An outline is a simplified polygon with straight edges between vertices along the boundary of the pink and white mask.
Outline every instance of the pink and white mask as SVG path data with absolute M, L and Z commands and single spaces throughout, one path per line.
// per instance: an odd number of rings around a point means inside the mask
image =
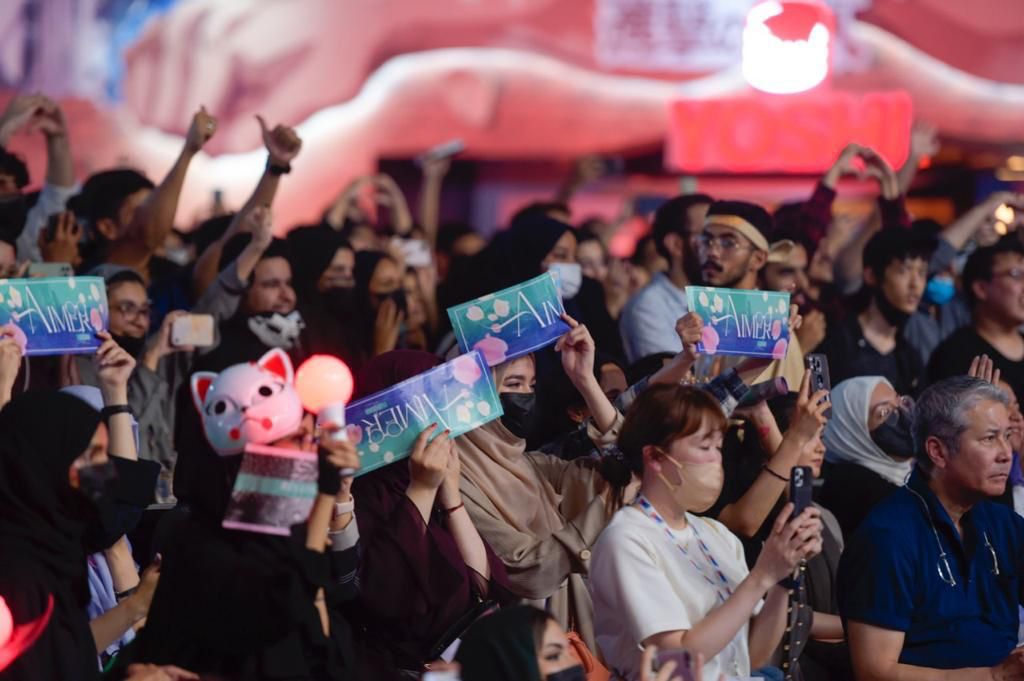
M 240 454 L 248 444 L 268 444 L 294 433 L 301 425 L 304 412 L 299 396 L 294 387 L 294 369 L 288 356 L 282 349 L 273 349 L 256 362 L 234 365 L 219 374 L 211 372 L 198 372 L 192 375 L 191 389 L 194 402 L 202 417 L 205 436 L 212 447 L 221 456 Z

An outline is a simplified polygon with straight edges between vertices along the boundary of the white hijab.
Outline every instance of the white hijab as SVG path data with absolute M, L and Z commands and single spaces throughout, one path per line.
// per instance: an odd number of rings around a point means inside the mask
M 832 463 L 852 463 L 868 469 L 895 485 L 903 485 L 913 468 L 913 459 L 901 462 L 890 457 L 872 440 L 868 426 L 871 395 L 880 382 L 892 387 L 883 376 L 863 376 L 846 380 L 835 386 L 831 393 L 833 414 L 824 431 L 823 440 L 826 447 L 826 460 Z

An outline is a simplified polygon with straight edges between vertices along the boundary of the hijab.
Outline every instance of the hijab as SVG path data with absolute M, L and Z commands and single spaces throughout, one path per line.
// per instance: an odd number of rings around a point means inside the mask
M 461 666 L 462 681 L 541 681 L 534 631 L 534 621 L 541 616 L 536 608 L 525 606 L 514 606 L 499 611 L 480 620 L 470 628 L 464 637 L 456 655 L 456 660 Z
M 86 498 L 71 487 L 67 474 L 72 463 L 85 451 L 100 423 L 100 414 L 75 396 L 39 391 L 21 394 L 0 410 L 0 537 L 0 591 L 18 628 L 38 625 L 37 640 L 4 670 L 13 679 L 66 678 L 86 679 L 96 676 L 96 652 L 85 609 L 89 601 L 85 539 L 88 523 L 95 514 Z
M 913 460 L 897 461 L 884 452 L 873 440 L 868 428 L 871 394 L 880 383 L 893 387 L 885 378 L 878 376 L 862 376 L 846 380 L 835 386 L 831 394 L 833 414 L 824 431 L 823 440 L 826 447 L 826 459 L 833 463 L 852 463 L 870 470 L 894 485 L 902 486 L 913 468 Z
M 333 260 L 338 250 L 351 247 L 340 233 L 328 227 L 318 225 L 314 226 L 296 228 L 289 233 L 286 240 L 293 273 L 293 285 L 300 299 L 319 293 L 318 284 L 321 277 Z
M 460 457 L 462 477 L 480 490 L 494 506 L 504 521 L 518 531 L 541 537 L 548 536 L 560 529 L 564 523 L 558 509 L 561 501 L 550 482 L 538 472 L 526 455 L 526 441 L 513 434 L 502 424 L 500 419 L 496 419 L 455 439 Z M 495 385 L 500 385 L 504 373 L 510 363 L 506 363 L 495 368 Z

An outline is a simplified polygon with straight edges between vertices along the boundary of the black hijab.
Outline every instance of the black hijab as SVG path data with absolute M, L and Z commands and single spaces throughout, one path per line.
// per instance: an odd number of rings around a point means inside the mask
M 88 500 L 69 485 L 68 472 L 72 463 L 86 450 L 101 420 L 99 413 L 77 397 L 55 392 L 29 392 L 16 397 L 0 411 L 0 533 L 0 594 L 6 602 L 17 625 L 39 620 L 53 602 L 52 616 L 38 640 L 5 670 L 5 678 L 20 679 L 64 678 L 96 678 L 96 650 L 85 610 L 89 597 L 84 539 L 88 523 L 96 515 Z
M 483 618 L 473 625 L 462 639 L 456 658 L 461 666 L 461 678 L 465 681 L 542 681 L 537 658 L 538 641 L 535 632 L 537 627 L 544 626 L 549 618 L 546 613 L 530 606 L 513 606 Z

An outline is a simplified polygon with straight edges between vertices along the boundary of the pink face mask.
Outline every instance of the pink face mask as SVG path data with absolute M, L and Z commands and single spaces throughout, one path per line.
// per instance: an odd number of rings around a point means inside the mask
M 283 350 L 273 349 L 256 362 L 235 365 L 218 374 L 210 372 L 197 372 L 192 376 L 191 387 L 194 402 L 202 417 L 205 436 L 215 451 L 222 456 L 240 454 L 247 444 L 269 444 L 295 432 L 300 427 L 304 413 L 300 399 L 294 387 L 294 373 L 291 361 Z

